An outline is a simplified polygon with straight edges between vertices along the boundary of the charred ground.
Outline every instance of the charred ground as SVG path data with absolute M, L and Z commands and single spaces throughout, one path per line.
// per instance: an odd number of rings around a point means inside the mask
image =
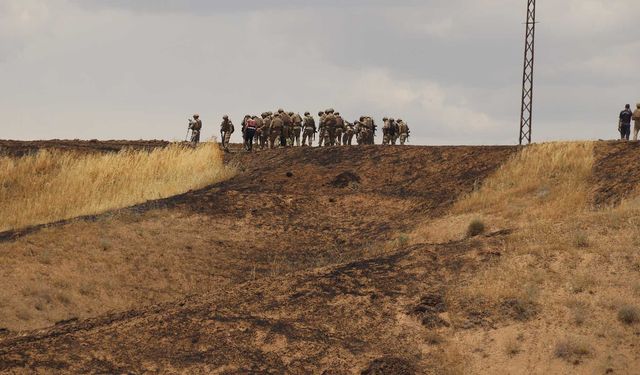
M 133 373 L 162 372 L 244 374 L 250 373 L 399 374 L 454 372 L 464 362 L 440 343 L 438 328 L 489 329 L 508 323 L 535 319 L 535 306 L 522 307 L 519 301 L 505 301 L 499 306 L 449 306 L 447 290 L 502 255 L 503 237 L 511 234 L 508 229 L 473 238 L 434 244 L 428 237 L 416 244 L 408 244 L 404 236 L 418 223 L 442 216 L 460 196 L 477 189 L 484 180 L 519 150 L 514 147 L 364 147 L 273 150 L 250 155 L 239 153 L 228 155 L 228 162 L 240 169 L 236 178 L 201 190 L 125 210 L 126 220 L 115 216 L 111 226 L 131 224 L 147 229 L 157 217 L 148 213 L 172 213 L 176 222 L 161 222 L 170 237 L 182 221 L 200 226 L 187 234 L 198 238 L 185 247 L 126 249 L 138 258 L 154 259 L 158 252 L 184 260 L 182 272 L 195 280 L 173 291 L 170 298 L 146 299 L 135 293 L 139 307 L 91 316 L 70 316 L 52 327 L 26 333 L 5 331 L 0 334 L 0 371 L 23 373 L 37 371 L 77 373 Z M 594 182 L 594 204 L 605 202 L 634 185 L 625 178 L 598 173 L 622 154 L 636 153 L 631 146 L 600 144 Z M 82 224 L 66 223 L 55 229 L 62 238 Z M 95 217 L 89 228 L 97 228 L 104 223 Z

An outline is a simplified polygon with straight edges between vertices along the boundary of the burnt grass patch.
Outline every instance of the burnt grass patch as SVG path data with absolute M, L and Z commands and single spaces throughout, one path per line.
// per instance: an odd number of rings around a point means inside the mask
M 428 294 L 422 297 L 417 305 L 412 308 L 409 313 L 418 318 L 425 327 L 432 329 L 443 327 L 449 327 L 450 324 L 438 315 L 446 311 L 446 306 L 444 298 L 442 294 L 436 293 L 432 294 Z

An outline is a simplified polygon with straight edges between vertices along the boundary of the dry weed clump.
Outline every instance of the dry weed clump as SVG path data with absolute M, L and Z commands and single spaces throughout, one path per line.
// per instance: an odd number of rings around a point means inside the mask
M 567 337 L 557 342 L 554 351 L 554 355 L 567 361 L 575 363 L 579 363 L 581 359 L 587 356 L 591 355 L 593 350 L 590 344 L 581 338 L 575 337 Z
M 217 144 L 209 143 L 195 148 L 176 145 L 151 151 L 124 151 L 112 154 L 80 155 L 76 153 L 44 150 L 35 155 L 18 158 L 0 157 L 0 212 L 7 213 L 0 218 L 0 231 L 53 222 L 84 215 L 95 214 L 144 202 L 150 200 L 163 198 L 206 186 L 229 177 L 234 172 L 224 167 L 222 154 Z
M 632 325 L 640 322 L 640 308 L 632 305 L 624 305 L 619 309 L 618 314 L 618 320 L 627 325 Z
M 474 219 L 469 225 L 467 229 L 467 233 L 466 233 L 469 238 L 478 236 L 486 232 L 486 227 L 483 221 L 479 219 Z

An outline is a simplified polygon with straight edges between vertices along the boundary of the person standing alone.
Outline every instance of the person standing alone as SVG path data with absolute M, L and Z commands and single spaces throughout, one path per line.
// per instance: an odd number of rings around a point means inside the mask
M 632 116 L 632 120 L 634 120 L 634 135 L 633 140 L 637 142 L 638 134 L 640 131 L 640 103 L 638 103 L 636 107 L 638 108 L 633 112 Z
M 200 119 L 198 114 L 194 114 L 193 116 L 193 120 L 189 120 L 189 128 L 192 132 L 191 138 L 191 142 L 195 145 L 199 144 L 200 138 L 200 134 L 202 127 L 202 122 Z
M 619 129 L 621 136 L 621 140 L 625 140 L 628 141 L 630 137 L 630 133 L 631 121 L 633 114 L 630 109 L 630 105 L 626 103 L 625 109 L 620 113 L 619 118 Z

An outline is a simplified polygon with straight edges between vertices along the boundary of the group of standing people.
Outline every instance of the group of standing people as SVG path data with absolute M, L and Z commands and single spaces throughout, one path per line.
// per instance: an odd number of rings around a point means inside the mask
M 282 147 L 305 146 L 312 146 L 317 139 L 317 147 L 330 146 L 345 146 L 354 144 L 354 138 L 358 145 L 374 144 L 377 127 L 374 120 L 369 116 L 362 116 L 354 122 L 346 121 L 339 113 L 332 109 L 328 109 L 318 113 L 318 122 L 309 112 L 305 112 L 303 117 L 299 113 L 289 112 L 280 109 L 275 112 L 264 112 L 260 116 L 252 115 L 246 115 L 243 119 L 241 126 L 245 150 L 252 151 L 255 146 L 261 149 Z M 408 126 L 402 119 L 384 118 L 383 133 L 384 137 L 383 144 L 405 144 L 408 140 L 411 133 Z M 228 151 L 231 136 L 235 131 L 235 126 L 226 114 L 220 126 L 222 146 Z M 202 125 L 199 121 L 198 135 Z M 195 122 L 199 120 L 194 116 Z M 189 122 L 194 125 L 194 120 Z
M 634 131 L 633 140 L 636 141 L 638 140 L 638 135 L 640 131 L 640 102 L 636 106 L 636 110 L 632 112 L 630 104 L 626 104 L 625 109 L 620 113 L 619 118 L 618 129 L 621 136 L 621 140 L 626 140 L 627 142 L 630 138 L 631 130 L 631 122 L 634 121 Z

